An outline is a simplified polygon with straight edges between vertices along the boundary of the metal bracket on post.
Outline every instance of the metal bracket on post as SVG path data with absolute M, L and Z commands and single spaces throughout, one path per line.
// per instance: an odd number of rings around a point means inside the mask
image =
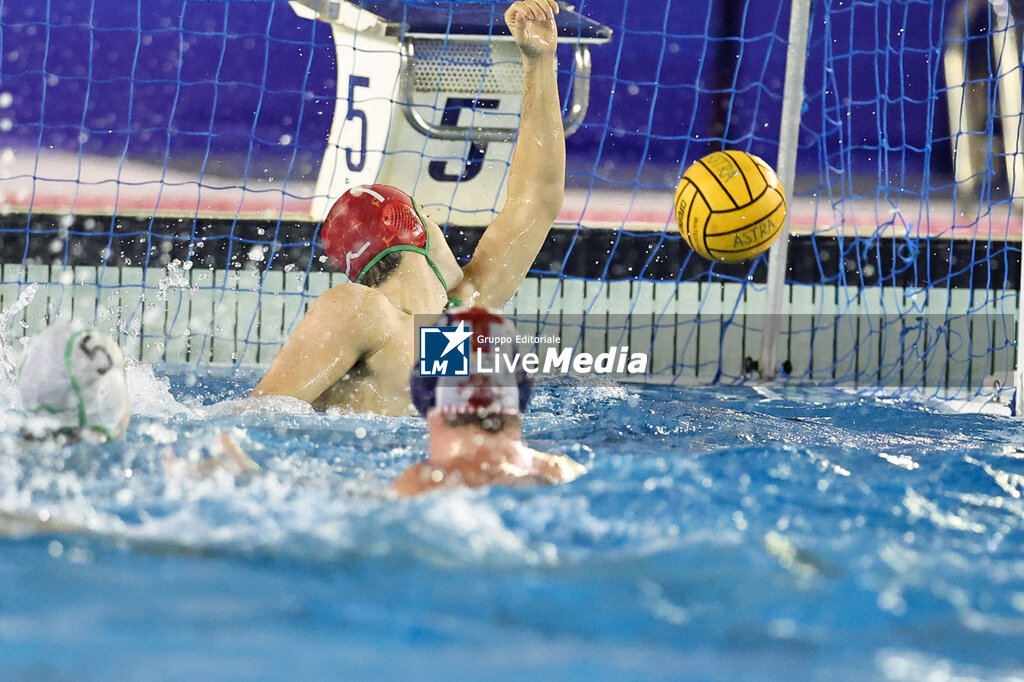
M 351 3 L 337 0 L 289 0 L 289 4 L 297 16 L 306 19 L 324 22 L 350 31 L 379 36 L 385 35 L 391 25 L 380 17 Z
M 791 9 L 785 79 L 776 169 L 784 188 L 790 196 L 795 182 L 797 149 L 803 97 L 810 10 L 810 0 L 794 0 Z M 770 379 L 776 376 L 778 368 L 778 346 L 781 334 L 781 321 L 788 256 L 789 221 L 788 216 L 782 227 L 780 236 L 770 250 L 766 298 L 766 316 L 763 331 L 763 340 L 760 370 L 763 378 Z
M 400 85 L 404 117 L 412 127 L 423 135 L 442 140 L 471 140 L 475 142 L 511 142 L 518 132 L 517 128 L 471 127 L 436 125 L 426 120 L 415 107 L 414 96 L 415 47 L 413 39 L 407 37 L 402 46 L 403 64 Z M 579 128 L 589 107 L 591 64 L 589 46 L 577 42 L 574 49 L 574 68 L 572 90 L 572 98 L 567 115 L 563 123 L 565 135 L 569 136 Z

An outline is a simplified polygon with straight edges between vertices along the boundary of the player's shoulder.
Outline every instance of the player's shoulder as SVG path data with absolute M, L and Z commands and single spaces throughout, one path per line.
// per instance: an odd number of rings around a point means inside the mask
M 334 305 L 344 305 L 350 307 L 369 305 L 381 305 L 388 302 L 387 298 L 377 289 L 353 282 L 347 282 L 333 286 L 325 291 L 318 297 L 317 301 Z
M 329 319 L 331 327 L 344 328 L 351 332 L 357 330 L 365 337 L 376 337 L 384 334 L 397 324 L 398 310 L 386 296 L 376 289 L 355 283 L 344 283 L 333 287 L 321 294 L 314 303 L 309 312 L 325 325 Z
M 349 314 L 364 315 L 368 314 L 378 317 L 387 317 L 397 309 L 387 297 L 377 289 L 356 283 L 343 283 L 332 287 L 320 295 L 313 306 L 337 314 Z
M 435 482 L 431 480 L 430 474 L 435 470 L 429 462 L 424 461 L 413 464 L 399 475 L 392 483 L 392 490 L 400 496 L 413 496 L 425 492 L 435 486 Z

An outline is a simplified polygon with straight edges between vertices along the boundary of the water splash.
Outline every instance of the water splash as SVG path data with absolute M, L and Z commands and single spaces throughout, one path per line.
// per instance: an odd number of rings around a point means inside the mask
M 225 368 L 224 387 L 204 376 L 190 383 L 161 366 L 129 369 L 144 399 L 123 442 L 58 448 L 19 445 L 0 417 L 0 531 L 37 541 L 0 546 L 0 555 L 24 552 L 7 566 L 44 574 L 59 556 L 88 578 L 93 553 L 100 573 L 137 563 L 136 583 L 151 591 L 151 604 L 174 618 L 182 595 L 207 586 L 216 597 L 254 604 L 253 613 L 273 613 L 277 591 L 237 586 L 251 574 L 279 584 L 290 597 L 307 577 L 316 583 L 310 604 L 343 604 L 345 618 L 360 612 L 398 638 L 442 620 L 442 632 L 459 623 L 505 642 L 515 632 L 530 640 L 554 633 L 577 642 L 624 630 L 657 647 L 728 651 L 750 666 L 764 665 L 767 650 L 787 661 L 803 660 L 807 678 L 859 664 L 850 680 L 888 675 L 913 680 L 947 664 L 985 679 L 1018 672 L 1019 636 L 1024 630 L 1024 565 L 1018 545 L 1024 523 L 1022 438 L 1015 422 L 1000 417 L 955 415 L 821 389 L 782 390 L 769 402 L 753 390 L 544 385 L 523 425 L 526 442 L 585 461 L 591 473 L 567 486 L 453 491 L 404 501 L 388 494 L 392 479 L 428 450 L 421 420 L 311 412 L 307 406 L 225 399 L 249 383 Z M 191 462 L 221 432 L 228 432 L 261 470 L 239 474 L 213 470 L 209 476 L 174 475 L 161 465 L 170 456 Z M 48 622 L 66 617 L 46 584 L 33 581 L 22 588 L 41 604 L 30 616 Z M 187 589 L 165 590 L 168 573 L 147 559 L 154 552 L 203 577 Z M 113 588 L 72 594 L 92 606 L 122 603 L 123 582 Z M 289 619 L 290 636 L 309 635 L 297 619 Z M 743 677 L 716 668 L 705 677 Z M 201 557 L 224 555 L 234 560 L 210 563 Z M 195 398 L 208 391 L 216 406 Z
M 179 259 L 175 259 L 166 265 L 166 276 L 160 279 L 158 283 L 157 301 L 168 301 L 169 289 L 182 289 L 195 291 L 198 287 L 192 285 L 187 275 L 191 271 L 192 265 L 192 261 L 187 261 L 183 264 Z
M 5 384 L 12 381 L 16 367 L 16 354 L 7 333 L 15 317 L 29 305 L 38 291 L 38 284 L 31 283 L 23 289 L 18 298 L 12 305 L 0 312 L 0 380 Z

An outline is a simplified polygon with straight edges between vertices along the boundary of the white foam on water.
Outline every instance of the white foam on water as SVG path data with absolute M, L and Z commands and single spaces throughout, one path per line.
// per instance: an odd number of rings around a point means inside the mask
M 934 655 L 912 650 L 888 648 L 879 651 L 875 656 L 875 664 L 886 680 L 897 682 L 925 680 L 932 682 L 967 682 L 991 679 L 991 672 L 977 666 L 967 665 Z M 1019 667 L 1015 673 L 1008 674 L 1000 679 L 1011 680 L 1024 678 L 1024 667 Z
M 126 364 L 126 373 L 133 416 L 163 419 L 172 416 L 183 416 L 197 420 L 208 420 L 221 417 L 265 415 L 312 415 L 316 413 L 308 402 L 286 396 L 263 396 L 224 400 L 210 405 L 203 405 L 187 398 L 179 401 L 172 393 L 170 380 L 163 376 L 158 376 L 153 365 L 130 360 Z
M 414 535 L 417 554 L 436 563 L 445 563 L 498 565 L 549 564 L 556 563 L 556 554 L 546 545 L 530 546 L 519 534 L 507 527 L 501 517 L 480 491 L 463 490 L 439 495 L 430 495 L 411 501 L 413 512 L 411 519 L 406 518 L 410 533 Z
M 268 395 L 226 400 L 194 409 L 196 415 L 207 418 L 234 415 L 238 416 L 271 414 L 312 415 L 317 413 L 310 404 L 302 400 L 288 396 L 278 396 Z
M 265 471 L 246 478 L 215 471 L 201 478 L 168 476 L 155 499 L 137 495 L 138 505 L 166 510 L 167 514 L 141 514 L 138 523 L 126 523 L 118 514 L 92 506 L 85 497 L 77 495 L 58 505 L 49 505 L 48 513 L 60 520 L 60 527 L 78 527 L 90 535 L 117 538 L 142 547 L 154 546 L 185 551 L 216 551 L 242 555 L 253 553 L 329 562 L 352 556 L 410 556 L 440 565 L 454 566 L 470 564 L 499 566 L 553 564 L 554 553 L 544 548 L 537 552 L 506 526 L 482 493 L 466 491 L 405 501 L 393 500 L 381 483 L 364 485 L 359 492 L 344 493 L 326 480 L 290 479 Z M 4 501 L 4 509 L 28 501 L 24 498 Z M 134 495 L 122 494 L 114 497 L 127 502 L 136 502 Z M 32 517 L 39 512 L 29 507 L 18 511 Z
M 164 377 L 156 377 L 153 365 L 127 360 L 125 369 L 131 407 L 133 416 L 165 417 L 189 412 L 188 408 L 177 401 L 171 393 L 169 380 Z
M 13 346 L 12 342 L 7 335 L 7 330 L 16 316 L 30 304 L 38 290 L 38 284 L 32 283 L 24 288 L 15 302 L 0 312 L 0 381 L 3 385 L 13 380 L 15 371 L 17 367 L 17 359 L 18 353 Z
M 458 491 L 406 500 L 392 496 L 389 485 L 395 473 L 388 464 L 424 448 L 418 433 L 410 431 L 410 421 L 362 415 L 326 416 L 281 400 L 274 415 L 241 412 L 249 429 L 235 426 L 240 402 L 207 410 L 182 406 L 171 394 L 167 380 L 156 376 L 149 365 L 132 365 L 130 372 L 137 398 L 136 417 L 125 439 L 117 443 L 62 446 L 48 443 L 20 446 L 15 430 L 0 432 L 0 533 L 68 534 L 111 539 L 142 549 L 156 547 L 166 551 L 272 555 L 315 561 L 334 561 L 353 556 L 409 556 L 441 565 L 532 565 L 553 563 L 555 553 L 542 545 L 538 550 L 507 526 L 484 491 Z M 243 474 L 203 464 L 213 441 L 227 432 L 263 469 Z M 255 428 L 287 429 L 314 432 L 336 422 L 340 431 L 329 444 L 287 440 L 283 449 L 247 433 Z M 379 443 L 408 442 L 408 446 L 373 454 Z M 344 438 L 360 428 L 368 434 L 361 438 Z M 282 411 L 295 421 L 281 424 Z

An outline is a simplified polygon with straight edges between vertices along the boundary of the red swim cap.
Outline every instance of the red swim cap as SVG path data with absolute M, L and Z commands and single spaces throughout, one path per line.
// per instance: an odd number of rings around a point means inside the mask
M 335 202 L 322 226 L 321 237 L 325 251 L 336 267 L 346 273 L 350 281 L 359 282 L 368 268 L 389 252 L 397 250 L 408 250 L 427 255 L 427 233 L 415 203 L 409 195 L 394 187 L 379 184 L 352 187 Z

